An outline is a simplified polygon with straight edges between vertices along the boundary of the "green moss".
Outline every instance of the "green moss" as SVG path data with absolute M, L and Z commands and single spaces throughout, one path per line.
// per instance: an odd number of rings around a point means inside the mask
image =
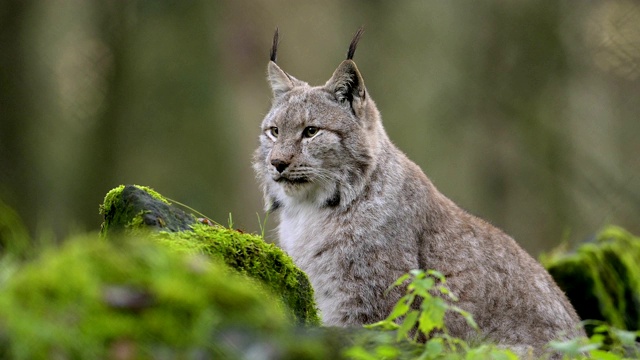
M 280 297 L 297 323 L 308 325 L 319 325 L 320 321 L 313 297 L 313 290 L 306 275 L 294 265 L 290 257 L 273 244 L 268 244 L 261 237 L 218 226 L 210 226 L 199 223 L 194 216 L 174 207 L 159 194 L 144 187 L 136 186 L 121 186 L 108 193 L 101 209 L 104 219 L 102 230 L 103 235 L 125 231 L 129 232 L 143 230 L 154 229 L 159 231 L 147 235 L 176 252 L 199 253 L 219 259 L 237 271 L 260 281 Z
M 596 242 L 582 245 L 574 254 L 557 254 L 541 260 L 559 285 L 567 294 L 582 319 L 603 320 L 614 326 L 622 329 L 635 330 L 640 329 L 640 238 L 634 236 L 619 227 L 608 227 L 597 236 Z
M 228 265 L 242 273 L 258 279 L 275 293 L 280 294 L 284 302 L 292 311 L 293 316 L 298 322 L 308 325 L 319 325 L 320 323 L 313 297 L 313 290 L 306 275 L 295 266 L 291 258 L 275 245 L 266 243 L 263 239 L 255 235 L 241 233 L 237 231 L 221 227 L 213 227 L 201 224 L 195 224 L 192 231 L 176 232 L 161 232 L 154 236 L 159 242 L 177 251 L 197 252 L 221 259 Z
M 126 230 L 132 230 L 147 229 L 151 227 L 173 231 L 187 230 L 191 224 L 197 222 L 195 217 L 171 206 L 170 202 L 155 191 L 148 187 L 136 185 L 121 185 L 108 192 L 103 203 L 100 207 L 100 214 L 104 216 L 101 232 L 105 237 L 107 233 L 117 233 Z
M 121 199 L 122 192 L 126 187 L 125 185 L 121 185 L 109 191 L 105 196 L 104 202 L 100 207 L 100 214 L 104 214 L 105 210 L 116 206 Z M 152 197 L 169 205 L 172 204 L 160 194 L 151 188 L 146 186 L 131 185 L 150 194 Z
M 147 240 L 129 238 L 124 241 L 100 241 L 97 236 L 85 236 L 67 242 L 62 248 L 46 250 L 35 260 L 23 266 L 0 288 L 0 335 L 4 341 L 3 352 L 10 357 L 19 359 L 72 358 L 113 358 L 118 351 L 125 351 L 133 354 L 126 358 L 185 358 L 199 353 L 212 357 L 223 357 L 233 352 L 224 335 L 242 328 L 248 333 L 278 332 L 289 328 L 285 316 L 270 293 L 248 279 L 201 256 L 181 254 Z
M 105 196 L 103 204 L 99 208 L 99 212 L 104 218 L 101 231 L 103 235 L 107 233 L 111 225 L 118 230 L 125 228 L 140 228 L 144 223 L 142 216 L 146 213 L 137 207 L 131 205 L 123 195 L 125 189 L 133 187 L 143 191 L 154 199 L 166 205 L 171 205 L 171 203 L 161 195 L 149 187 L 137 185 L 121 185 L 108 192 Z

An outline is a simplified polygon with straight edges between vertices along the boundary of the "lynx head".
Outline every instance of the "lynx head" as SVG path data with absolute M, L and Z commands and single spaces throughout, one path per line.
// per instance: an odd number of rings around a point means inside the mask
M 359 39 L 363 31 L 361 27 L 355 35 L 350 45 L 346 60 L 341 63 L 327 82 L 321 86 L 311 86 L 283 71 L 276 63 L 278 39 L 278 30 L 276 30 L 271 51 L 271 60 L 268 65 L 268 79 L 273 92 L 273 101 L 271 109 L 263 120 L 259 146 L 254 155 L 254 168 L 262 184 L 267 211 L 299 204 L 305 204 L 318 207 L 335 207 L 346 206 L 354 200 L 362 190 L 375 163 L 380 141 L 386 137 L 374 102 L 369 98 L 361 75 L 352 59 Z

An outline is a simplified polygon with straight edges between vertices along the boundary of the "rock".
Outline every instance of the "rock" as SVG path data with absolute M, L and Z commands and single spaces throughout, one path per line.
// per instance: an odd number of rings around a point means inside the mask
M 205 254 L 215 259 L 219 259 L 232 268 L 245 275 L 258 280 L 280 297 L 297 323 L 305 325 L 319 325 L 320 321 L 313 297 L 313 290 L 305 273 L 297 268 L 290 257 L 275 245 L 266 243 L 260 236 L 244 233 L 217 225 L 212 226 L 198 222 L 196 217 L 174 206 L 166 199 L 156 192 L 147 187 L 129 185 L 117 187 L 108 193 L 100 210 L 104 217 L 102 228 L 103 237 L 124 232 L 133 233 L 149 230 L 153 230 L 148 236 L 176 252 Z
M 582 319 L 601 320 L 621 329 L 632 330 L 640 330 L 640 238 L 634 236 L 620 228 L 611 226 L 602 231 L 597 237 L 595 242 L 581 245 L 576 252 L 568 254 L 563 253 L 552 255 L 542 259 L 543 263 L 557 283 L 566 293 L 579 315 Z
M 147 187 L 132 185 L 122 185 L 110 191 L 105 197 L 104 203 L 100 208 L 100 213 L 105 217 L 101 230 L 103 234 L 122 231 L 126 229 L 138 229 L 142 227 L 174 232 L 190 230 L 190 226 L 196 223 L 196 218 L 180 209 L 173 206 L 158 193 Z
M 44 251 L 35 259 L 25 264 L 8 279 L 0 289 L 0 318 L 3 355 L 9 358 L 37 359 L 112 358 L 113 353 L 126 350 L 129 359 L 150 358 L 187 358 L 199 353 L 215 357 L 232 357 L 235 351 L 225 339 L 226 332 L 239 330 L 262 333 L 286 331 L 291 326 L 274 297 L 261 287 L 223 265 L 194 255 L 179 254 L 150 240 L 131 237 L 116 241 L 104 241 L 95 236 L 86 236 L 66 241 L 62 248 L 51 248 Z

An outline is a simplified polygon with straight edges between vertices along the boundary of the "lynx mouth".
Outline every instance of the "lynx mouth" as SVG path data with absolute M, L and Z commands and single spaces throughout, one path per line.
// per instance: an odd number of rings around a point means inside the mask
M 283 176 L 279 177 L 275 179 L 276 182 L 288 185 L 292 185 L 305 184 L 310 182 L 309 178 L 303 177 L 290 178 Z

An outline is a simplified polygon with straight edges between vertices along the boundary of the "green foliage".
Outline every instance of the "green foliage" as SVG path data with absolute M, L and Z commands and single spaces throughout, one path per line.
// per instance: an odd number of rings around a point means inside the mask
M 379 328 L 397 330 L 397 336 L 398 340 L 410 337 L 414 342 L 420 335 L 427 336 L 436 330 L 442 330 L 446 333 L 444 322 L 445 313 L 449 310 L 455 312 L 464 317 L 467 322 L 472 328 L 477 329 L 477 325 L 469 313 L 457 307 L 446 302 L 443 297 L 455 302 L 457 298 L 447 289 L 445 277 L 439 272 L 432 270 L 425 271 L 421 270 L 412 270 L 395 281 L 390 288 L 402 286 L 406 281 L 410 281 L 407 287 L 407 294 L 400 299 L 388 317 L 383 321 L 367 326 L 371 328 Z M 418 309 L 413 305 L 419 302 L 420 304 Z M 434 293 L 438 293 L 444 297 L 435 296 Z M 400 326 L 396 323 L 401 320 Z M 416 326 L 418 331 L 413 331 Z
M 591 337 L 587 339 L 583 338 L 573 339 L 565 341 L 553 341 L 548 344 L 550 348 L 563 354 L 563 359 L 575 359 L 579 360 L 588 359 L 613 360 L 632 359 L 640 359 L 640 346 L 636 341 L 640 335 L 640 331 L 631 331 L 619 329 L 600 321 L 585 321 L 592 326 L 592 333 Z
M 588 243 L 580 246 L 576 252 L 568 254 L 560 253 L 548 255 L 540 259 L 561 288 L 565 291 L 582 319 L 602 320 L 620 329 L 640 330 L 640 238 L 633 235 L 618 227 L 611 226 L 601 232 L 594 243 Z M 587 330 L 591 331 L 591 325 L 587 325 Z
M 515 360 L 519 357 L 510 350 L 487 343 L 470 344 L 463 340 L 449 335 L 444 322 L 445 313 L 451 312 L 456 316 L 463 316 L 471 328 L 478 329 L 470 314 L 452 304 L 458 299 L 446 289 L 446 279 L 437 271 L 413 270 L 398 279 L 392 286 L 397 287 L 407 283 L 407 294 L 400 299 L 390 314 L 385 320 L 365 327 L 371 330 L 384 330 L 374 338 L 361 337 L 356 339 L 356 343 L 342 352 L 347 358 L 358 360 L 406 359 L 431 360 L 429 359 L 473 360 L 494 359 Z M 640 336 L 640 331 L 631 331 L 619 329 L 599 321 L 584 321 L 591 326 L 593 334 L 590 338 L 579 338 L 563 341 L 553 341 L 548 344 L 549 351 L 557 353 L 567 360 L 581 360 L 592 359 L 611 360 L 640 359 L 640 346 L 636 341 Z M 536 359 L 531 353 L 523 358 Z M 426 341 L 421 344 L 420 339 Z
M 264 239 L 265 237 L 266 226 L 268 218 L 269 213 L 266 213 L 264 220 L 262 220 L 260 219 L 260 215 L 257 213 L 256 213 L 258 221 L 260 228 L 260 237 Z
M 381 337 L 376 344 L 358 344 L 346 350 L 345 355 L 351 358 L 361 360 L 388 359 L 395 359 L 406 358 L 407 351 L 400 351 L 406 342 L 418 346 L 419 350 L 413 349 L 411 358 L 416 358 L 424 360 L 435 359 L 485 359 L 489 358 L 510 360 L 517 359 L 516 355 L 509 350 L 486 344 L 473 347 L 462 340 L 448 335 L 444 320 L 446 312 L 452 312 L 454 316 L 460 316 L 464 317 L 469 326 L 477 330 L 477 325 L 470 314 L 453 304 L 457 299 L 446 286 L 446 278 L 440 273 L 433 270 L 413 270 L 398 279 L 391 287 L 403 286 L 408 280 L 407 293 L 398 302 L 387 318 L 377 323 L 365 326 L 369 329 L 377 329 L 395 332 L 395 338 Z M 427 339 L 423 346 L 418 340 L 422 338 Z
M 398 279 L 391 287 L 406 287 L 407 291 L 386 319 L 363 329 L 305 328 L 293 327 L 286 314 L 292 311 L 298 322 L 308 325 L 319 324 L 308 279 L 281 250 L 259 237 L 217 225 L 193 224 L 190 231 L 166 232 L 136 231 L 125 237 L 110 235 L 108 239 L 87 235 L 69 240 L 59 247 L 25 246 L 28 236 L 16 214 L 0 206 L 0 235 L 4 249 L 0 262 L 0 358 L 32 359 L 59 358 L 248 358 L 251 351 L 278 354 L 279 358 L 304 359 L 345 358 L 360 360 L 389 359 L 518 359 L 512 351 L 486 343 L 472 344 L 449 335 L 444 320 L 446 316 L 463 316 L 471 328 L 477 328 L 472 316 L 455 305 L 457 298 L 447 289 L 445 276 L 436 271 L 414 270 Z M 583 245 L 576 254 L 549 256 L 543 261 L 553 266 L 568 266 L 573 272 L 586 271 L 578 285 L 588 284 L 604 315 L 607 305 L 615 310 L 614 325 L 600 321 L 584 321 L 592 334 L 590 338 L 550 342 L 547 348 L 569 360 L 597 359 L 612 360 L 640 358 L 639 332 L 622 326 L 634 326 L 638 276 L 638 238 L 619 228 L 611 227 L 602 232 L 595 243 Z M 107 195 L 101 211 L 127 207 L 118 195 L 125 187 L 119 187 Z M 146 225 L 139 212 L 131 218 L 121 217 L 129 229 L 144 229 Z M 151 196 L 168 205 L 158 193 Z
M 67 241 L 61 248 L 47 248 L 36 259 L 21 266 L 0 288 L 0 334 L 5 354 L 15 359 L 77 358 L 113 358 L 115 353 L 126 350 L 131 354 L 128 358 L 177 358 L 200 353 L 215 357 L 223 357 L 230 352 L 223 333 L 238 328 L 261 332 L 277 331 L 288 326 L 285 316 L 271 294 L 256 283 L 203 256 L 180 254 L 147 240 L 134 238 L 106 241 L 88 235 Z
M 251 234 L 244 234 L 232 229 L 216 226 L 211 226 L 197 223 L 192 226 L 192 231 L 172 232 L 161 232 L 151 235 L 154 239 L 172 249 L 179 252 L 201 253 L 221 260 L 232 268 L 251 277 L 259 280 L 276 294 L 280 295 L 283 301 L 291 311 L 297 322 L 307 325 L 319 325 L 320 321 L 313 297 L 313 290 L 306 275 L 294 265 L 293 260 L 279 248 L 273 244 L 266 243 L 262 238 Z

